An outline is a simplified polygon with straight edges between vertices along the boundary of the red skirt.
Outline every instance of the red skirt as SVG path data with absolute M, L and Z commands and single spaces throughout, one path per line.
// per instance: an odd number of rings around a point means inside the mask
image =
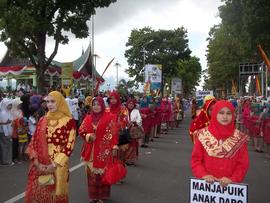
M 130 164 L 134 164 L 138 159 L 138 156 L 139 152 L 138 154 L 139 150 L 138 152 L 139 146 L 139 141 L 138 143 L 137 139 L 132 139 L 132 141 L 129 145 L 129 147 L 126 153 L 126 163 Z
M 264 141 L 266 144 L 270 144 L 270 118 L 266 119 L 265 119 L 263 123 L 262 129 L 263 133 L 263 137 Z
M 102 184 L 102 175 L 92 173 L 88 167 L 87 168 L 88 188 L 89 200 L 100 200 L 109 199 L 110 197 L 110 193 L 111 187 L 110 185 L 106 185 Z
M 254 116 L 250 118 L 249 121 L 249 129 L 248 127 L 251 136 L 254 137 L 259 137 L 260 135 L 261 129 L 261 125 L 259 121 L 258 123 L 259 117 Z
M 24 202 L 27 203 L 37 202 L 40 203 L 68 203 L 68 195 L 64 195 L 58 196 L 55 195 L 56 186 L 55 185 L 41 186 L 38 183 L 38 173 L 36 169 L 32 164 L 29 171 L 27 185 L 25 194 L 25 198 Z

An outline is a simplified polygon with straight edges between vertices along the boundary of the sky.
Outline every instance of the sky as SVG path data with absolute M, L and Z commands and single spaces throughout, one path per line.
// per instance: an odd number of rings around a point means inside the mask
M 94 21 L 94 52 L 99 56 L 96 60 L 97 71 L 101 74 L 110 60 L 115 57 L 113 64 L 108 69 L 104 76 L 106 81 L 102 89 L 114 88 L 116 81 L 116 66 L 113 65 L 117 62 L 122 65 L 118 68 L 119 81 L 122 77 L 128 79 L 128 75 L 123 71 L 128 67 L 127 61 L 124 55 L 126 49 L 125 45 L 131 33 L 131 29 L 139 29 L 148 26 L 156 30 L 163 29 L 175 29 L 182 26 L 187 29 L 189 42 L 189 48 L 193 51 L 191 55 L 199 57 L 203 69 L 207 69 L 206 54 L 208 32 L 212 26 L 220 22 L 218 15 L 218 8 L 221 4 L 220 0 L 135 0 L 117 0 L 117 2 L 112 4 L 108 8 L 97 9 Z M 86 50 L 91 39 L 91 32 L 89 37 L 85 39 L 75 39 L 73 35 L 70 36 L 70 40 L 68 45 L 61 45 L 55 58 L 55 60 L 62 62 L 68 62 L 77 59 L 81 54 L 83 49 Z M 54 42 L 48 40 L 46 51 L 47 57 L 53 50 Z M 7 49 L 1 42 L 0 47 L 0 57 L 1 59 Z M 88 26 L 91 27 L 91 21 Z

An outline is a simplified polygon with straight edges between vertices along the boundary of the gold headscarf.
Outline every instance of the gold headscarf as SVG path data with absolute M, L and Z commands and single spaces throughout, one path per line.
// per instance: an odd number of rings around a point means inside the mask
M 56 101 L 57 109 L 55 112 L 48 112 L 46 115 L 46 117 L 50 120 L 58 120 L 63 117 L 72 117 L 71 113 L 67 104 L 64 97 L 63 96 L 60 92 L 56 91 L 53 91 L 49 93 L 48 96 L 52 96 Z
M 85 99 L 85 105 L 87 105 L 91 107 L 92 105 L 92 100 L 93 100 L 92 96 L 87 96 Z

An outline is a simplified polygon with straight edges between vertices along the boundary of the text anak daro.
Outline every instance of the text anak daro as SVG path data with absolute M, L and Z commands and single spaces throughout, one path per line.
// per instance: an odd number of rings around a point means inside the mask
M 202 183 L 197 182 L 193 182 L 193 190 L 197 190 L 207 192 L 212 192 L 218 194 L 226 194 L 236 196 L 244 197 L 244 188 L 239 188 L 231 186 L 229 187 L 223 187 L 219 185 L 214 184 Z M 218 197 L 210 195 L 204 194 L 196 194 L 196 193 L 191 197 L 193 202 L 215 203 L 244 203 L 240 200 L 228 199 L 225 197 Z

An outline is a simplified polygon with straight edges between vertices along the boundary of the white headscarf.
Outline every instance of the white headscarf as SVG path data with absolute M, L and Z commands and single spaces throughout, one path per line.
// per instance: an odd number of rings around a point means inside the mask
M 65 98 L 65 99 L 68 105 L 70 112 L 72 112 L 72 99 L 71 99 L 68 97 Z
M 0 115 L 0 122 L 5 123 L 9 120 L 12 121 L 13 119 L 13 117 L 11 113 L 11 112 L 12 111 L 7 109 L 8 105 L 12 104 L 12 100 L 5 98 L 4 98 L 1 103 L 0 106 L 1 110 Z M 12 134 L 12 126 L 11 121 L 10 123 L 2 125 L 2 126 L 5 136 L 11 136 Z
M 7 108 L 8 105 L 12 104 L 12 100 L 7 98 L 4 98 L 1 102 L 0 107 L 1 111 L 8 111 Z
M 14 120 L 19 118 L 23 117 L 23 114 L 20 108 L 19 110 L 18 107 L 22 102 L 20 99 L 21 98 L 16 98 L 12 100 L 12 106 L 11 113 L 13 117 Z

